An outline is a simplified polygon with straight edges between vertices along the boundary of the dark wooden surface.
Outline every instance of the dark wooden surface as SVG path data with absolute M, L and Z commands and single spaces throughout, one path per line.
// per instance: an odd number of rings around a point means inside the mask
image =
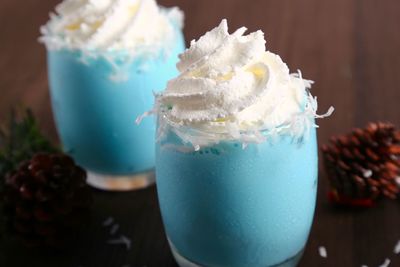
M 311 92 L 318 96 L 321 112 L 333 105 L 337 110 L 331 118 L 320 121 L 319 140 L 322 144 L 331 135 L 345 132 L 355 126 L 362 126 L 369 121 L 378 120 L 390 121 L 400 126 L 399 106 L 400 94 L 400 37 L 399 33 L 400 17 L 400 0 L 336 0 L 332 1 L 308 0 L 162 0 L 158 1 L 168 6 L 179 5 L 186 13 L 185 33 L 187 41 L 197 37 L 218 24 L 221 18 L 228 18 L 232 30 L 245 25 L 251 30 L 262 29 L 266 34 L 268 49 L 281 55 L 293 71 L 301 69 L 305 77 L 317 81 Z M 156 197 L 156 189 L 152 187 L 138 192 L 120 194 L 95 192 L 94 223 L 87 236 L 72 249 L 61 253 L 39 252 L 21 248 L 11 242 L 0 242 L 0 267 L 34 266 L 43 267 L 107 267 L 176 266 L 172 258 L 164 235 Z M 326 198 L 327 182 L 322 170 L 320 176 L 318 200 L 315 219 L 307 248 L 300 267 L 316 266 L 345 267 L 366 265 L 379 267 L 386 257 L 392 260 L 391 266 L 400 266 L 400 255 L 393 254 L 393 247 L 400 238 L 400 203 L 395 201 L 383 201 L 376 208 L 362 211 L 347 211 L 335 209 L 328 205 Z M 49 12 L 59 0 L 0 0 L 0 119 L 4 118 L 11 107 L 21 103 L 32 107 L 50 136 L 56 138 L 50 107 L 45 60 L 45 49 L 37 41 L 39 26 L 47 21 Z M 133 239 L 132 248 L 128 251 L 121 247 L 105 244 L 109 237 L 108 229 L 102 227 L 102 222 L 111 215 L 121 226 L 119 232 Z M 318 253 L 318 246 L 326 246 L 329 258 L 321 258 Z

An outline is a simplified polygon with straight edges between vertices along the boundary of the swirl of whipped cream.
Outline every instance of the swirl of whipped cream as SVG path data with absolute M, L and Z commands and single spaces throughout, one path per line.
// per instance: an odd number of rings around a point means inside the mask
M 129 50 L 129 53 L 142 54 L 143 52 L 156 53 L 169 42 L 173 42 L 175 35 L 174 33 L 183 26 L 183 13 L 177 8 L 166 9 L 158 6 L 155 0 L 65 0 L 56 7 L 56 13 L 51 13 L 49 22 L 41 28 L 42 37 L 39 39 L 46 44 L 49 49 L 76 49 L 82 51 L 108 52 L 113 51 Z
M 288 68 L 278 55 L 266 51 L 263 31 L 259 31 L 245 35 L 246 28 L 240 28 L 232 34 L 228 33 L 227 21 L 223 20 L 218 27 L 208 32 L 197 41 L 192 41 L 190 48 L 180 55 L 180 61 L 177 66 L 181 74 L 169 82 L 165 91 L 156 96 L 156 110 L 159 114 L 160 132 L 165 132 L 167 126 L 186 142 L 192 143 L 197 148 L 219 142 L 223 140 L 237 140 L 245 142 L 259 142 L 264 141 L 267 133 L 287 132 L 301 138 L 305 131 L 314 125 L 314 117 L 321 117 L 316 114 L 316 100 L 309 94 L 308 90 L 313 82 L 302 79 L 300 74 L 290 74 Z

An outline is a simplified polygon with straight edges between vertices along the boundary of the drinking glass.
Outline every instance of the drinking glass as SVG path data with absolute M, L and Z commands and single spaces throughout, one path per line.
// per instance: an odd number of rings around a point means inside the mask
M 296 266 L 301 257 L 308 238 L 313 219 L 316 200 L 318 161 L 316 130 L 312 128 L 300 144 L 287 135 L 282 135 L 258 144 L 249 144 L 245 147 L 237 142 L 226 141 L 194 151 L 190 146 L 185 144 L 171 130 L 156 146 L 156 177 L 159 201 L 165 229 L 174 256 L 180 266 L 233 267 Z
M 165 88 L 167 81 L 178 74 L 175 66 L 178 60 L 178 54 L 185 50 L 183 34 L 179 31 L 171 53 L 151 58 L 144 56 L 138 56 L 129 62 L 108 60 L 119 56 L 122 60 L 126 51 L 106 52 L 100 57 L 86 57 L 82 51 L 76 50 L 48 50 L 48 72 L 50 87 L 52 107 L 58 132 L 65 151 L 69 154 L 82 166 L 88 170 L 88 184 L 98 188 L 108 190 L 131 190 L 145 187 L 154 183 L 155 150 L 154 145 L 155 123 L 150 120 L 145 121 L 139 125 L 135 125 L 135 118 L 152 108 L 154 99 L 153 93 Z

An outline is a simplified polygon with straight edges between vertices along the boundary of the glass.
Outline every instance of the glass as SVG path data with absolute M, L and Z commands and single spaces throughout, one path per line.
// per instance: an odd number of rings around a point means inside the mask
M 111 62 L 107 57 L 116 56 L 112 53 L 105 54 L 97 58 L 83 57 L 81 51 L 56 50 L 48 50 L 48 69 L 52 106 L 58 132 L 65 151 L 69 154 L 82 166 L 88 170 L 88 183 L 97 188 L 109 190 L 129 190 L 142 188 L 154 183 L 155 150 L 154 146 L 155 124 L 152 120 L 143 121 L 140 125 L 135 125 L 135 118 L 152 108 L 154 99 L 153 93 L 165 88 L 167 81 L 178 74 L 175 66 L 178 61 L 178 54 L 185 50 L 183 34 L 179 31 L 173 49 L 169 55 L 161 55 L 153 59 L 138 57 L 131 62 Z
M 190 150 L 189 145 L 183 145 L 179 138 L 171 132 L 156 146 L 156 174 L 158 194 L 162 216 L 167 236 L 175 258 L 180 266 L 237 267 L 296 266 L 301 257 L 306 244 L 312 223 L 316 201 L 318 161 L 316 130 L 312 129 L 301 144 L 294 142 L 290 136 L 279 136 L 275 139 L 258 144 L 250 144 L 243 148 L 241 144 L 233 142 L 225 142 L 196 151 Z

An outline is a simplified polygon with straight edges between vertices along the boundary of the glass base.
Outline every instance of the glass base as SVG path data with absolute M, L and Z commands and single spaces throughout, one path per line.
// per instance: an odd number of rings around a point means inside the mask
M 150 186 L 155 183 L 155 174 L 154 170 L 130 175 L 124 175 L 120 176 L 116 175 L 109 175 L 99 174 L 88 171 L 87 183 L 91 186 L 98 189 L 109 191 L 130 191 L 142 189 Z
M 180 267 L 206 267 L 208 266 L 203 266 L 192 262 L 178 253 L 178 252 L 171 242 L 169 241 L 173 256 Z M 303 248 L 301 251 L 294 256 L 288 259 L 281 263 L 274 265 L 268 266 L 264 266 L 267 267 L 296 267 L 299 262 L 303 254 L 304 250 Z

